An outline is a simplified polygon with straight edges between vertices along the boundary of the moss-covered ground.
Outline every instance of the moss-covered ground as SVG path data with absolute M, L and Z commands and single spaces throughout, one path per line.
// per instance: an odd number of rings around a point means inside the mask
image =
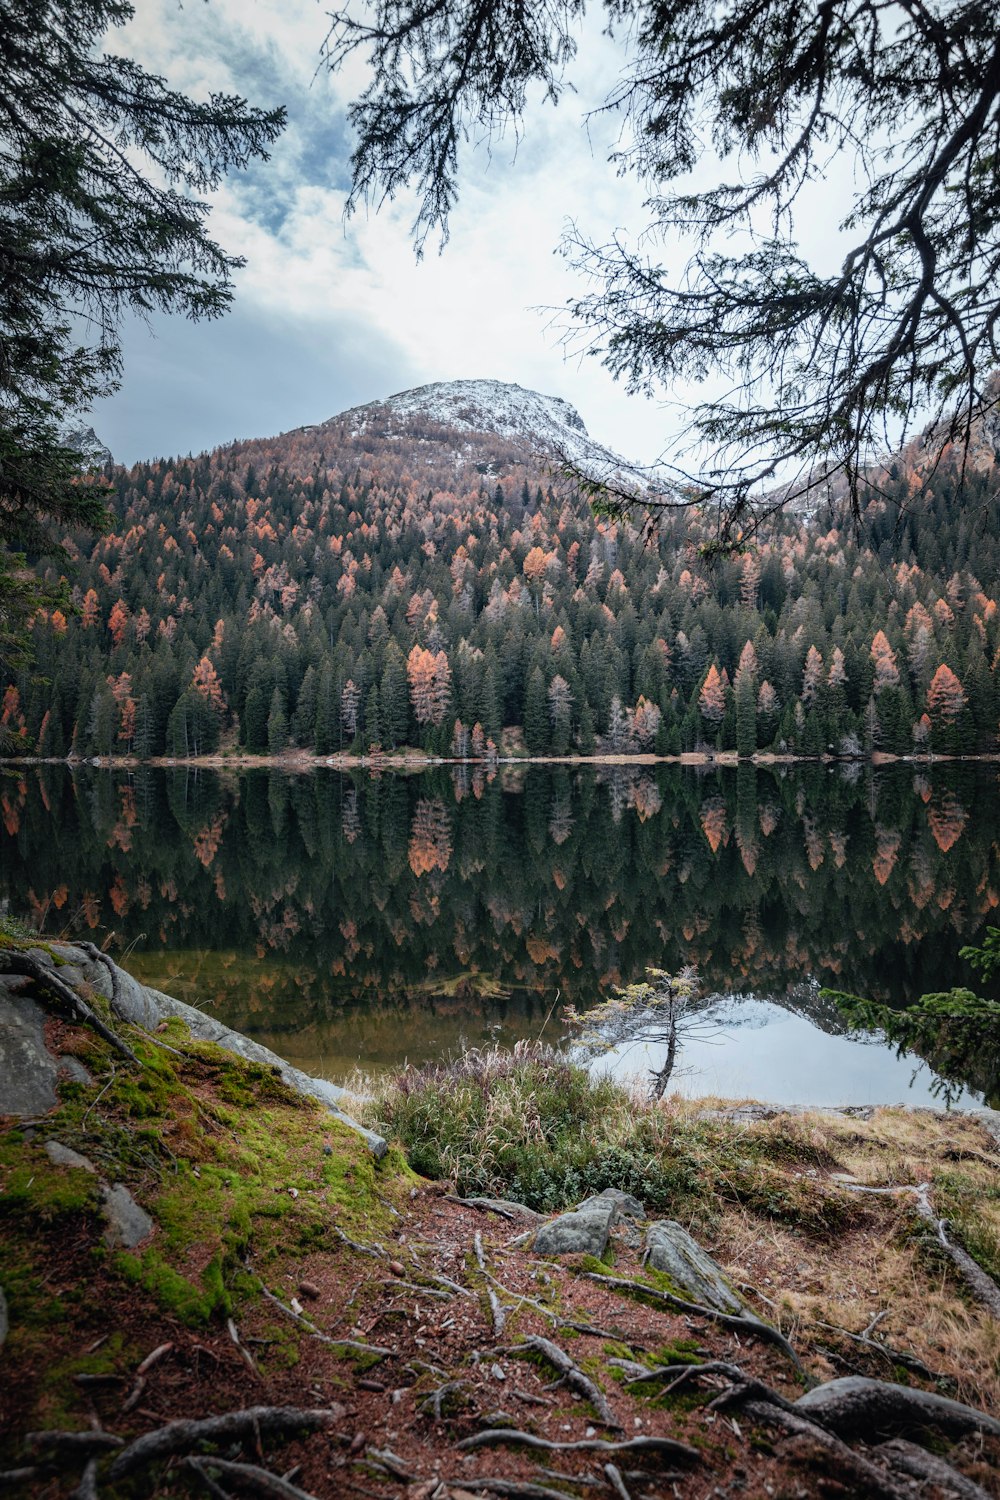
M 445 1499 L 528 1482 L 570 1495 L 609 1493 L 602 1455 L 530 1451 L 515 1444 L 468 1453 L 457 1445 L 487 1427 L 517 1428 L 560 1443 L 606 1436 L 588 1399 L 554 1380 L 545 1358 L 524 1358 L 523 1339 L 538 1333 L 558 1343 L 610 1403 L 623 1433 L 680 1439 L 697 1455 L 682 1463 L 619 1461 L 629 1494 L 659 1497 L 844 1495 L 836 1467 L 753 1422 L 731 1421 L 709 1409 L 720 1383 L 695 1376 L 676 1387 L 642 1372 L 728 1360 L 794 1401 L 804 1379 L 779 1350 L 592 1279 L 587 1272 L 674 1289 L 641 1263 L 641 1232 L 620 1223 L 603 1259 L 543 1263 L 517 1241 L 522 1225 L 454 1201 L 454 1190 L 486 1192 L 558 1210 L 607 1185 L 634 1191 L 652 1216 L 679 1218 L 719 1261 L 752 1310 L 790 1337 L 812 1382 L 853 1372 L 917 1384 L 986 1407 L 1000 1405 L 1000 1325 L 969 1297 L 905 1198 L 860 1195 L 854 1187 L 928 1182 L 938 1210 L 984 1267 L 995 1271 L 1000 1220 L 1000 1156 L 974 1117 L 878 1110 L 867 1120 L 823 1113 L 755 1118 L 673 1100 L 654 1105 L 540 1052 L 469 1057 L 453 1070 L 407 1075 L 359 1107 L 398 1142 L 378 1164 L 359 1137 L 286 1087 L 274 1071 L 192 1040 L 181 1022 L 169 1021 L 153 1039 L 129 1030 L 140 1066 L 129 1065 L 91 1032 L 53 1021 L 53 1040 L 87 1067 L 91 1082 L 62 1082 L 58 1107 L 36 1122 L 0 1121 L 0 1275 L 11 1327 L 0 1357 L 0 1469 L 26 1462 L 25 1434 L 44 1428 L 105 1429 L 126 1440 L 171 1420 L 269 1403 L 325 1408 L 331 1429 L 307 1439 L 225 1447 L 217 1457 L 254 1458 L 274 1474 L 299 1467 L 296 1482 L 311 1496 Z M 124 1183 L 156 1223 L 152 1236 L 128 1252 L 106 1244 L 100 1181 Z M 195 1472 L 176 1461 L 114 1483 L 104 1461 L 98 1493 L 113 1500 L 206 1493 Z M 976 1441 L 948 1450 L 950 1458 L 989 1492 L 999 1488 L 998 1445 Z M 80 1475 L 56 1470 L 37 1474 L 21 1492 L 46 1500 L 68 1498 Z M 97 1171 L 53 1165 L 44 1148 L 53 1139 L 87 1156 Z M 850 1336 L 874 1328 L 869 1347 Z

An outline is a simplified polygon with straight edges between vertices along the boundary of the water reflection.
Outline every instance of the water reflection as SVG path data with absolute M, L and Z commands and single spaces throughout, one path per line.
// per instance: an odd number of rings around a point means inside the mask
M 261 1037 L 296 1061 L 338 1076 L 356 1062 L 378 1067 L 437 1056 L 464 1043 L 538 1034 L 556 996 L 583 1008 L 654 966 L 671 971 L 694 964 L 707 990 L 779 1001 L 813 1031 L 834 1035 L 839 1024 L 817 1005 L 811 979 L 897 1004 L 968 979 L 956 950 L 979 935 L 999 901 L 995 767 L 956 764 L 914 768 L 602 768 L 502 767 L 491 777 L 471 766 L 411 775 L 245 773 L 44 767 L 0 781 L 2 895 L 13 909 L 56 931 L 67 928 L 112 941 L 138 975 Z M 771 1059 L 768 1098 L 795 1073 L 802 1043 L 783 1044 L 771 1025 L 759 1033 Z M 746 1089 L 759 1094 L 758 1073 L 746 1065 Z

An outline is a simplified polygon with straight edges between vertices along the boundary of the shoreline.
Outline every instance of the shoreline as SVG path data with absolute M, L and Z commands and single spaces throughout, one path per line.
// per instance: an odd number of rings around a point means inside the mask
M 398 754 L 317 756 L 301 750 L 274 755 L 239 752 L 187 757 L 87 756 L 0 756 L 0 766 L 62 765 L 71 769 L 83 766 L 105 769 L 170 768 L 189 767 L 218 770 L 274 769 L 301 773 L 318 769 L 386 771 L 423 771 L 431 768 L 460 766 L 492 768 L 539 765 L 558 766 L 642 766 L 667 765 L 720 767 L 806 765 L 877 767 L 894 764 L 928 766 L 944 763 L 1000 764 L 1000 752 L 965 756 L 934 754 L 898 755 L 881 751 L 860 757 L 816 756 L 762 752 L 743 758 L 735 751 L 698 751 L 660 757 L 651 753 L 607 755 L 465 757 L 437 756 L 412 750 Z
M 379 1156 L 363 1136 L 243 1036 L 206 1036 L 211 1020 L 143 986 L 94 948 L 27 937 L 4 944 L 7 1029 L 35 1042 L 26 1066 L 0 1070 L 0 1179 L 9 1209 L 0 1219 L 1 1467 L 24 1494 L 66 1492 L 82 1470 L 91 1494 L 120 1495 L 123 1473 L 150 1494 L 184 1467 L 252 1476 L 259 1494 L 283 1489 L 306 1500 L 410 1494 L 443 1500 L 478 1493 L 563 1495 L 599 1482 L 595 1446 L 644 1465 L 650 1494 L 692 1500 L 740 1473 L 748 1497 L 842 1489 L 845 1465 L 867 1464 L 858 1493 L 902 1494 L 880 1457 L 878 1414 L 839 1440 L 832 1460 L 824 1413 L 841 1398 L 846 1367 L 872 1399 L 895 1401 L 909 1425 L 936 1409 L 967 1414 L 977 1441 L 935 1447 L 935 1460 L 980 1494 L 993 1493 L 1000 1468 L 996 1357 L 997 1118 L 903 1108 L 792 1111 L 736 1101 L 655 1101 L 553 1070 L 542 1053 L 493 1053 L 356 1104 L 390 1147 Z M 769 1401 L 747 1427 L 715 1417 L 720 1370 L 737 1405 L 747 1381 Z M 820 1447 L 781 1443 L 786 1409 Z M 534 1448 L 541 1448 L 562 1490 L 539 1486 Z M 695 1384 L 678 1400 L 661 1380 L 678 1369 Z M 479 1118 L 487 1097 L 504 1105 L 490 1133 Z M 244 1462 L 194 1451 L 219 1439 Z M 660 1485 L 664 1451 L 683 1468 Z M 57 997 L 78 996 L 72 1018 Z

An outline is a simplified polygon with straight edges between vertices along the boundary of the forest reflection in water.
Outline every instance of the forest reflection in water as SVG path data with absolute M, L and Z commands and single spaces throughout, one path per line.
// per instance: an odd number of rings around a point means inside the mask
M 912 1068 L 875 1045 L 847 1041 L 835 1012 L 817 995 L 821 983 L 903 1006 L 925 992 L 972 982 L 957 950 L 980 936 L 1000 900 L 995 766 L 940 762 L 932 766 L 640 767 L 503 766 L 491 779 L 478 767 L 440 767 L 420 774 L 122 769 L 42 765 L 0 779 L 0 894 L 10 910 L 52 931 L 78 931 L 110 945 L 139 977 L 260 1038 L 293 1060 L 336 1079 L 356 1064 L 372 1069 L 439 1058 L 465 1044 L 559 1032 L 559 1006 L 586 1007 L 653 966 L 672 972 L 693 964 L 713 1001 L 742 1093 L 787 1100 L 822 1086 L 828 1103 L 855 1088 L 867 1096 L 904 1097 Z M 702 1091 L 728 1091 L 717 1050 L 703 1059 Z M 968 1082 L 991 1093 L 988 1075 Z M 647 1066 L 641 1047 L 630 1065 Z

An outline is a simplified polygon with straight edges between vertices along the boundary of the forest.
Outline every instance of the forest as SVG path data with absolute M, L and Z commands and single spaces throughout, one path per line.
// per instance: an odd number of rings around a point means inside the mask
M 973 453 L 962 492 L 957 460 L 925 465 L 915 443 L 866 494 L 859 529 L 834 497 L 805 514 L 784 515 L 746 549 L 711 558 L 711 518 L 685 511 L 664 515 L 655 531 L 595 514 L 578 490 L 520 440 L 456 432 L 429 418 L 411 416 L 399 427 L 330 422 L 272 439 L 239 442 L 199 457 L 111 469 L 113 526 L 105 535 L 71 538 L 66 608 L 39 609 L 31 624 L 34 664 L 4 684 L 0 720 L 8 752 L 41 756 L 194 757 L 233 747 L 274 756 L 293 748 L 319 755 L 391 752 L 410 745 L 438 755 L 490 760 L 500 754 L 674 754 L 702 750 L 844 756 L 989 753 L 997 751 L 998 497 L 991 463 Z

